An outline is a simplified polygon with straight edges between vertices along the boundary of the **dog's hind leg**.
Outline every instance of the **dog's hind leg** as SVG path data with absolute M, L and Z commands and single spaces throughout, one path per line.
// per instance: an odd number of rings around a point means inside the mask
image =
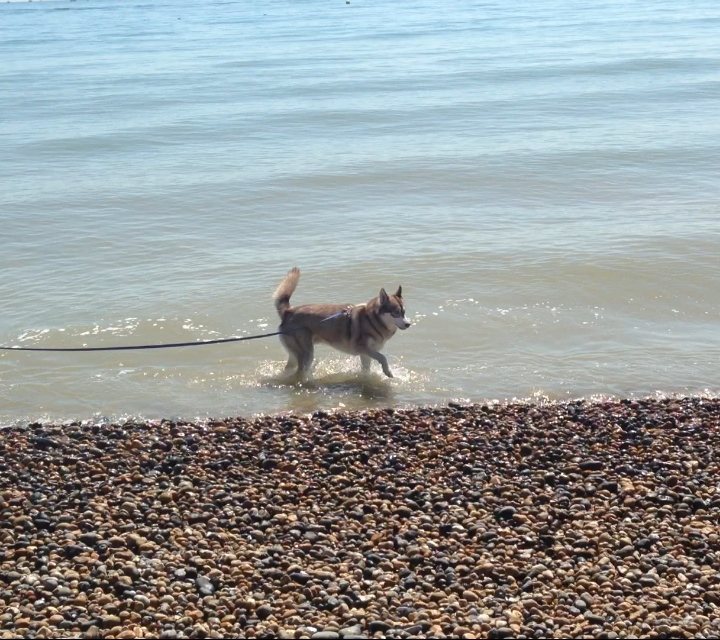
M 364 374 L 365 373 L 369 372 L 371 364 L 372 359 L 367 355 L 363 354 L 360 355 L 361 366 L 361 370 Z
M 314 348 L 311 342 L 307 349 L 303 351 L 303 352 L 300 358 L 298 370 L 304 378 L 308 377 L 311 373 L 314 359 Z
M 311 333 L 307 332 L 298 332 L 296 335 L 298 347 L 299 347 L 297 355 L 298 359 L 298 372 L 304 380 L 311 374 L 314 357 L 314 346 Z
M 292 353 L 290 353 L 286 364 L 284 370 L 285 373 L 289 373 L 292 371 L 297 370 L 298 366 L 298 361 L 296 356 Z
M 289 373 L 299 369 L 299 360 L 298 356 L 299 350 L 297 342 L 294 338 L 294 336 L 288 336 L 284 335 L 279 338 L 282 344 L 288 353 L 288 360 L 285 366 L 284 372 Z

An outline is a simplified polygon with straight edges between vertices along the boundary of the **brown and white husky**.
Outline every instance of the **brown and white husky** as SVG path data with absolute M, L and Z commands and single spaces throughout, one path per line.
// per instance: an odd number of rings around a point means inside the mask
M 386 357 L 379 351 L 398 329 L 404 330 L 411 326 L 405 315 L 401 286 L 391 296 L 382 288 L 378 295 L 364 304 L 311 304 L 296 306 L 290 306 L 290 298 L 296 288 L 301 271 L 296 267 L 289 271 L 277 288 L 273 296 L 274 302 L 281 319 L 279 330 L 282 334 L 280 340 L 290 355 L 284 371 L 290 372 L 294 370 L 303 379 L 310 373 L 314 357 L 314 344 L 323 343 L 349 354 L 360 356 L 362 370 L 367 372 L 373 359 L 380 363 L 386 376 L 393 378 Z

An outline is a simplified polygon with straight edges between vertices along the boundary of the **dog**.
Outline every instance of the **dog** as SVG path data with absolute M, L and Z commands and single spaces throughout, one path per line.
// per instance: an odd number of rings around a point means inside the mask
M 274 292 L 273 299 L 281 321 L 279 328 L 281 342 L 290 355 L 284 372 L 289 373 L 295 372 L 303 380 L 310 373 L 314 358 L 314 344 L 324 343 L 346 353 L 360 357 L 362 372 L 368 372 L 372 360 L 379 362 L 386 377 L 393 377 L 386 358 L 380 351 L 384 345 L 395 333 L 397 329 L 406 330 L 411 324 L 405 316 L 401 285 L 394 294 L 390 295 L 383 288 L 376 297 L 363 304 L 313 304 L 290 306 L 290 299 L 296 288 L 300 277 L 300 270 L 295 266 L 287 274 Z

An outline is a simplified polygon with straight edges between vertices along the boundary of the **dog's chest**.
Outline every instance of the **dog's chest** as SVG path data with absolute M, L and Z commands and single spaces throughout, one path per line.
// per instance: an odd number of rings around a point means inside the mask
M 379 339 L 371 337 L 368 337 L 366 341 L 367 346 L 371 349 L 378 351 L 385 345 L 386 339 Z

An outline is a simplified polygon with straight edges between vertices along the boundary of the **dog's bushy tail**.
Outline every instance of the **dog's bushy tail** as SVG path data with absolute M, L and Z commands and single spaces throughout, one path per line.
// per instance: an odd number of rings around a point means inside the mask
M 285 313 L 290 306 L 290 298 L 297 286 L 300 275 L 300 269 L 294 266 L 287 274 L 278 286 L 273 295 L 275 306 L 282 320 Z

